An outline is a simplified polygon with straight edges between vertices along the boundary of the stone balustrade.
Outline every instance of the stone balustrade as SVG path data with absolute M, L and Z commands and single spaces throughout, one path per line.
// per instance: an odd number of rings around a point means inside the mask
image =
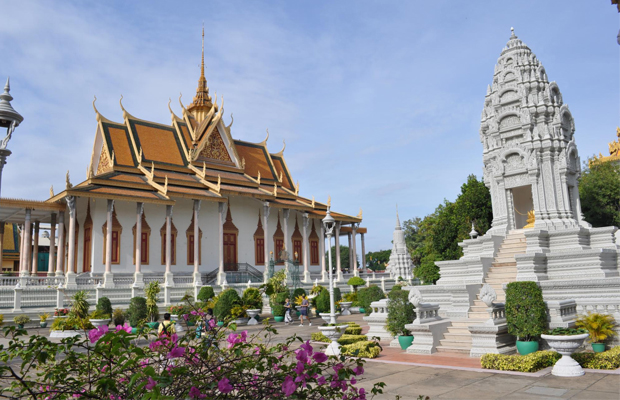
M 393 340 L 394 338 L 385 328 L 387 321 L 388 311 L 387 313 L 388 299 L 384 299 L 370 303 L 371 304 L 372 311 L 370 315 L 362 318 L 368 323 L 370 328 L 366 335 L 370 341 L 374 337 L 378 337 L 382 340 Z
M 548 314 L 549 329 L 552 329 L 560 327 L 566 328 L 575 326 L 575 322 L 577 318 L 577 304 L 575 300 L 571 299 L 570 300 L 550 301 L 545 302 L 548 311 L 547 316 Z

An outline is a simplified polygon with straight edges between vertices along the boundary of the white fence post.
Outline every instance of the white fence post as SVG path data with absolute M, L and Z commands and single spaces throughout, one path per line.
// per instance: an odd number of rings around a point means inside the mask
M 21 307 L 22 297 L 22 293 L 23 289 L 20 283 L 18 283 L 14 288 L 14 307 L 13 312 L 20 312 L 22 311 Z
M 64 307 L 64 288 L 61 281 L 58 286 L 57 289 L 57 293 L 56 308 L 59 309 L 65 308 Z

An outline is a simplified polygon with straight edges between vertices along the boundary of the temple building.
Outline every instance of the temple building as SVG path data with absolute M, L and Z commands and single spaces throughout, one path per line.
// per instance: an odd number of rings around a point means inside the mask
M 600 152 L 598 157 L 596 156 L 590 160 L 590 164 L 594 162 L 611 162 L 620 165 L 620 128 L 617 128 L 616 134 L 618 138 L 616 141 L 613 141 L 608 144 L 609 150 L 609 156 L 604 156 Z
M 324 230 L 321 221 L 330 205 L 300 195 L 300 184 L 294 180 L 284 157 L 285 145 L 276 153 L 268 149 L 269 131 L 262 142 L 253 143 L 233 138 L 233 121 L 224 123 L 224 101 L 210 95 L 204 72 L 204 32 L 202 61 L 197 90 L 192 102 L 185 106 L 179 97 L 181 112 L 177 116 L 168 103 L 171 121 L 169 125 L 138 119 L 125 110 L 121 100 L 122 120 L 114 121 L 101 115 L 93 102 L 97 124 L 86 180 L 74 186 L 67 172 L 65 188 L 57 194 L 50 188 L 50 198 L 42 204 L 23 204 L 2 199 L 2 217 L 7 222 L 17 222 L 23 225 L 24 243 L 32 243 L 34 224 L 47 223 L 52 229 L 49 248 L 57 255 L 50 254 L 47 275 L 66 276 L 66 287 L 75 287 L 79 274 L 103 275 L 103 288 L 113 288 L 115 284 L 131 282 L 138 287 L 144 284 L 145 273 L 164 274 L 166 286 L 173 286 L 181 275 L 196 285 L 262 281 L 272 259 L 278 269 L 284 267 L 284 258 L 298 262 L 302 283 L 326 278 Z M 358 234 L 362 238 L 366 230 L 359 226 L 363 215 L 352 216 L 330 211 L 337 222 L 335 236 L 348 235 L 354 249 Z M 24 261 L 20 267 L 20 275 L 26 276 L 35 271 L 30 262 Z M 32 255 L 28 249 L 22 260 L 30 260 Z M 337 258 L 339 276 L 344 268 Z M 58 225 L 58 235 L 53 231 Z M 41 209 L 42 215 L 34 216 Z

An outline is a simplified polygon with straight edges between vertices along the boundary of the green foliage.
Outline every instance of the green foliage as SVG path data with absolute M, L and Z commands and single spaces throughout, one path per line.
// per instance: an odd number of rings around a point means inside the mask
M 158 295 L 161 290 L 159 285 L 159 281 L 151 281 L 145 286 L 144 291 L 146 296 L 147 318 L 150 322 L 156 322 L 159 318 L 159 310 L 157 305 L 157 301 Z
M 132 327 L 138 327 L 140 323 L 145 321 L 147 317 L 147 310 L 146 299 L 143 297 L 135 297 L 131 298 L 127 312 L 127 318 L 129 322 Z
M 53 330 L 62 330 L 60 331 L 69 330 L 76 330 L 80 331 L 93 329 L 94 327 L 88 318 L 80 318 L 74 315 L 75 314 L 71 314 L 66 318 L 58 318 L 53 321 L 51 328 Z
M 334 296 L 334 302 L 338 302 L 342 300 L 342 297 L 340 288 L 336 287 L 333 288 Z
M 593 162 L 590 167 L 587 162 L 579 180 L 579 192 L 582 211 L 585 219 L 595 227 L 614 226 L 620 226 L 620 166 L 610 162 Z
M 350 263 L 349 258 L 349 248 L 340 244 L 340 249 L 341 267 L 343 271 L 349 271 L 349 267 Z M 331 250 L 332 258 L 332 267 L 335 272 L 336 266 L 336 247 L 332 246 Z M 326 265 L 329 269 L 329 263 L 328 254 L 327 250 L 325 255 Z M 360 263 L 359 262 L 359 255 L 357 258 L 357 267 L 359 268 Z
M 381 250 L 374 252 L 370 252 L 366 254 L 367 263 L 367 267 L 373 271 L 381 271 L 385 270 L 391 254 L 391 250 Z
M 217 319 L 222 321 L 231 316 L 231 311 L 233 307 L 240 304 L 241 300 L 236 290 L 230 288 L 225 290 L 220 294 L 219 299 L 214 309 L 214 315 Z
M 101 311 L 105 314 L 112 315 L 113 311 L 111 303 L 108 297 L 100 297 L 98 301 L 96 306 L 96 310 Z
M 546 333 L 549 335 L 565 336 L 572 335 L 578 335 L 586 333 L 588 333 L 587 330 L 583 329 L 568 328 L 558 327 Z
M 319 285 L 316 285 L 311 289 L 310 294 L 315 295 L 317 295 L 322 291 L 327 289 L 323 286 Z
M 23 314 L 20 315 L 16 316 L 15 315 L 14 320 L 15 324 L 22 325 L 24 325 L 30 322 L 31 322 L 31 320 L 27 315 Z
M 403 285 L 397 284 L 395 285 L 391 288 L 390 292 L 395 291 L 402 290 Z
M 262 309 L 263 303 L 260 291 L 255 288 L 247 288 L 243 293 L 241 301 L 246 309 Z
M 356 291 L 354 292 L 349 292 L 344 294 L 343 296 L 343 300 L 349 302 L 353 302 L 353 303 L 357 302 L 358 297 Z
M 314 341 L 328 343 L 332 342 L 331 341 L 331 340 L 325 336 L 322 332 L 318 331 L 320 332 L 315 332 L 311 334 L 311 340 Z
M 589 339 L 593 343 L 599 343 L 604 341 L 608 338 L 617 335 L 617 334 L 614 330 L 616 324 L 613 316 L 606 314 L 592 313 L 579 317 L 576 322 L 576 327 L 585 329 L 590 335 Z
M 85 290 L 80 290 L 75 293 L 72 297 L 72 303 L 71 312 L 76 316 L 81 319 L 87 318 L 88 317 L 90 305 L 88 301 L 88 294 Z
M 271 307 L 273 315 L 276 316 L 280 317 L 285 315 L 285 308 L 283 305 L 279 304 L 273 304 Z
M 206 302 L 210 299 L 214 297 L 215 295 L 213 288 L 210 286 L 203 286 L 200 290 L 198 294 L 197 299 L 201 301 Z
M 522 341 L 531 341 L 538 337 L 547 330 L 547 316 L 545 304 L 543 300 L 542 291 L 536 282 L 526 281 L 520 281 L 507 284 L 505 309 L 508 328 L 508 332 Z
M 377 342 L 371 341 L 359 341 L 352 344 L 345 345 L 341 347 L 341 354 L 349 356 L 359 357 L 364 358 L 374 358 L 378 357 L 381 351 L 381 346 Z
M 365 308 L 367 315 L 371 313 L 371 303 L 385 298 L 385 295 L 381 289 L 381 288 L 375 285 L 371 285 L 370 287 L 360 289 L 358 292 L 358 300 L 359 306 Z
M 40 322 L 44 322 L 48 320 L 47 319 L 51 316 L 50 315 L 49 313 L 44 313 L 39 315 L 40 321 Z M 0 324 L 1 326 L 1 322 Z
M 620 346 L 617 346 L 607 351 L 598 353 L 583 352 L 585 353 L 574 353 L 571 357 L 580 364 L 583 368 L 594 369 L 599 369 L 614 370 L 620 368 Z
M 88 317 L 90 319 L 110 319 L 110 314 L 107 314 L 102 310 L 97 309 L 91 313 Z
M 364 335 L 358 335 L 348 334 L 344 333 L 337 342 L 341 345 L 345 345 L 355 343 L 361 341 L 366 341 L 369 339 Z
M 116 326 L 123 325 L 125 322 L 125 314 L 122 309 L 118 308 L 113 311 L 112 316 L 113 324 Z
M 268 281 L 265 288 L 265 293 L 270 297 L 277 293 L 288 292 L 286 285 L 286 274 L 285 270 L 278 270 L 274 274 Z
M 307 295 L 306 291 L 302 288 L 296 288 L 293 292 L 292 299 L 296 299 L 300 296 L 302 295 L 305 296 Z M 301 304 L 300 302 L 299 304 Z
M 416 317 L 415 308 L 408 300 L 409 291 L 401 290 L 391 291 L 388 296 L 389 299 L 387 308 L 388 314 L 385 327 L 388 332 L 394 336 L 410 336 L 411 332 L 406 329 L 405 325 L 412 323 Z
M 350 335 L 361 335 L 362 329 L 359 325 L 355 324 L 350 324 L 348 328 L 347 327 L 344 333 Z
M 330 312 L 330 300 L 329 291 L 327 290 L 323 290 L 316 298 L 316 308 L 318 313 L 325 313 Z
M 355 292 L 357 292 L 357 286 L 362 286 L 366 284 L 366 281 L 358 276 L 350 277 L 347 283 L 348 285 L 353 286 Z
M 481 357 L 481 364 L 482 368 L 508 371 L 531 372 L 535 372 L 554 365 L 561 357 L 559 353 L 552 351 L 538 351 L 524 356 L 518 355 L 508 355 L 487 353 Z

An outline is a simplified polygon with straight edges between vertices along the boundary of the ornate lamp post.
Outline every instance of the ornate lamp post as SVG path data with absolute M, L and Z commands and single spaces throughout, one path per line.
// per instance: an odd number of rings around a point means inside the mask
M 1 190 L 1 181 L 3 168 L 6 163 L 6 159 L 12 152 L 6 148 L 16 127 L 23 121 L 23 117 L 18 112 L 14 110 L 10 103 L 13 98 L 10 94 L 10 83 L 8 77 L 4 89 L 4 93 L 0 94 L 0 128 L 7 128 L 7 134 L 0 144 L 0 192 Z
M 331 239 L 333 235 L 333 230 L 335 226 L 336 220 L 330 215 L 330 206 L 327 209 L 325 218 L 322 221 L 328 240 L 328 249 L 329 271 L 329 282 L 330 304 L 330 323 L 335 324 L 336 322 L 333 283 L 332 257 L 331 254 Z

